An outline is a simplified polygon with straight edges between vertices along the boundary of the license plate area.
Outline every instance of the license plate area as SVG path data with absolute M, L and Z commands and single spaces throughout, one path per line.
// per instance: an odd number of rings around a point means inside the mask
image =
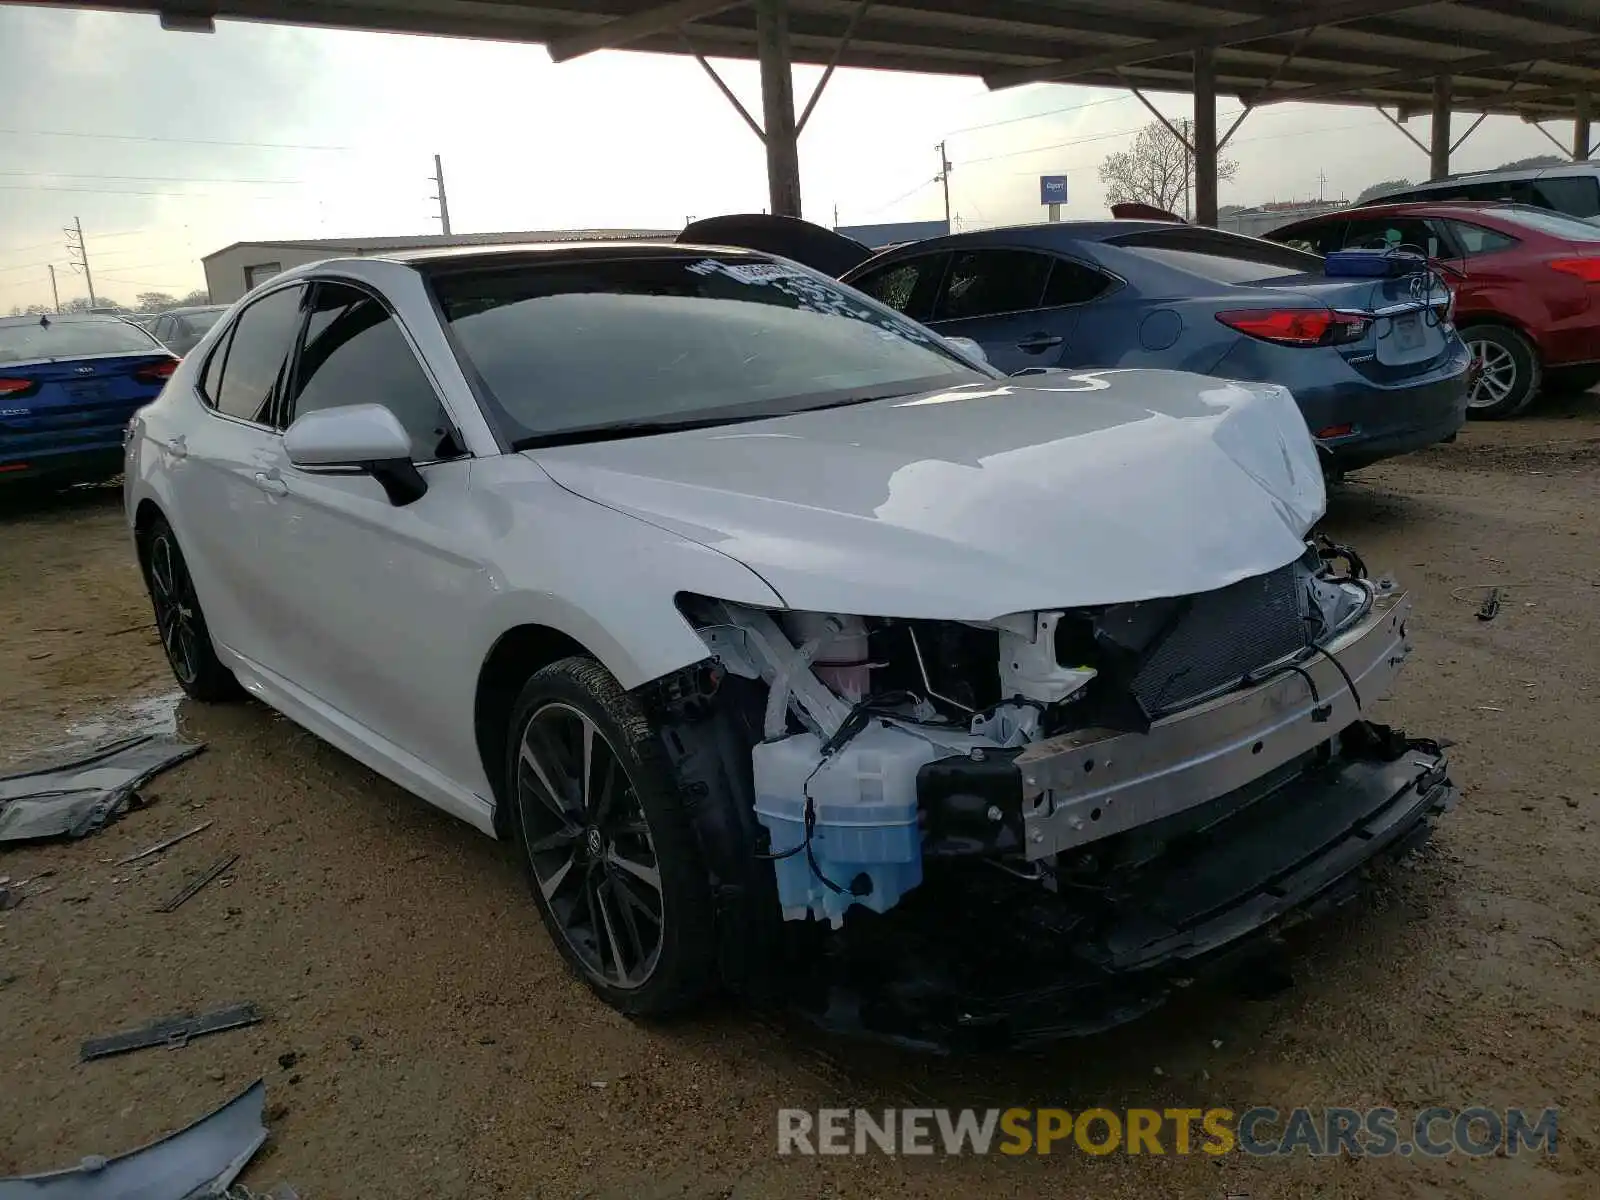
M 1441 325 L 1432 313 L 1420 309 L 1377 319 L 1377 360 L 1387 365 L 1407 365 L 1430 360 L 1443 349 L 1443 334 Z

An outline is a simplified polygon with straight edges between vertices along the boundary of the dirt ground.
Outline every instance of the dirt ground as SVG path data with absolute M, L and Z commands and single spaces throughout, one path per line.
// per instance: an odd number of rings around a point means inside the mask
M 88 1153 L 118 1153 L 193 1120 L 259 1076 L 267 1079 L 270 1140 L 243 1178 L 259 1190 L 286 1179 L 312 1200 L 377 1196 L 715 1198 L 916 1196 L 1522 1198 L 1592 1197 L 1600 1187 L 1600 926 L 1600 739 L 1600 394 L 1548 403 L 1520 422 L 1471 426 L 1459 442 L 1368 471 L 1334 495 L 1326 528 L 1417 591 L 1417 651 L 1381 718 L 1448 740 L 1463 798 L 1428 851 L 1383 879 L 1370 904 L 1346 910 L 1294 940 L 1294 986 L 1262 1001 L 1199 988 L 1130 1029 L 1028 1055 L 952 1061 L 839 1042 L 731 1004 L 669 1026 L 635 1024 L 602 1007 L 565 970 L 546 937 L 509 851 L 429 808 L 257 704 L 176 708 L 179 728 L 209 749 L 150 785 L 146 804 L 86 841 L 0 851 L 0 869 L 26 897 L 0 924 L 0 1175 L 71 1165 Z M 778 1158 L 774 1110 L 831 1106 L 1249 1107 L 1255 1105 L 1560 1107 L 1559 1154 L 1437 1160 L 1084 1156 L 1072 1148 L 1045 1158 Z M 0 512 L 0 768 L 52 745 L 159 721 L 172 691 L 110 489 Z M 250 1000 L 265 1008 L 265 1023 L 166 1049 L 79 1065 L 79 1042 L 166 1014 Z M 232 873 L 169 916 L 152 907 L 226 849 L 242 854 Z M 208 818 L 211 828 L 135 869 L 114 861 Z M 1510 585 L 1498 620 L 1476 620 L 1477 584 Z

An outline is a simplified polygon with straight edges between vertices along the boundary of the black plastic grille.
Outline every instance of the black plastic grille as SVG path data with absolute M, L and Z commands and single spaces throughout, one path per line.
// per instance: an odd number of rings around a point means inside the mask
M 1153 718 L 1180 709 L 1209 695 L 1236 685 L 1258 669 L 1310 645 L 1298 598 L 1297 564 L 1292 563 L 1273 572 L 1188 598 L 1186 611 L 1146 655 L 1132 681 L 1132 691 L 1147 715 Z

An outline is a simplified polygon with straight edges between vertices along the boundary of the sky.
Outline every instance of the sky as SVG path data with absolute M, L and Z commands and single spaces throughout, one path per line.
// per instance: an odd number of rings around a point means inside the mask
M 153 16 L 0 5 L 0 309 L 51 301 L 48 265 L 56 266 L 62 301 L 86 294 L 84 277 L 71 266 L 63 228 L 80 219 L 98 296 L 129 305 L 140 292 L 184 293 L 204 285 L 201 257 L 236 241 L 436 233 L 432 155 L 443 156 L 454 232 L 610 227 L 678 228 L 687 219 L 766 207 L 764 148 L 692 58 L 604 51 L 557 67 L 538 46 L 219 22 L 215 34 L 163 32 Z M 959 229 L 1042 220 L 1038 175 L 1069 175 L 1068 218 L 1107 215 L 1096 169 L 1104 155 L 1127 147 L 1150 115 L 1130 92 L 1046 84 L 990 94 L 979 80 L 843 69 L 836 72 L 800 140 L 804 211 L 811 220 L 852 224 L 942 217 L 938 143 L 948 147 L 951 204 Z M 1241 167 L 1219 193 L 1222 205 L 1354 195 L 1379 179 L 1426 177 L 1427 157 L 1370 108 L 1281 104 L 1250 115 L 1227 148 Z M 1538 131 L 1513 118 L 1487 120 L 1455 154 L 1454 169 L 1471 170 L 1554 150 Z M 759 76 L 753 63 L 715 62 L 750 111 L 760 112 Z M 821 69 L 795 68 L 796 108 L 802 108 Z M 1169 117 L 1190 115 L 1187 96 L 1151 97 Z M 1218 120 L 1224 130 L 1239 106 L 1223 97 Z M 1552 122 L 1551 131 L 1565 142 L 1570 127 Z M 1410 127 L 1426 143 L 1427 119 Z

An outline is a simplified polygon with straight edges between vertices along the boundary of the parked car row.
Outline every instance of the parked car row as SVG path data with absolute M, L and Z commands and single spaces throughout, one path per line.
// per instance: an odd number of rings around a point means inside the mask
M 138 325 L 116 316 L 92 314 L 0 318 L 0 484 L 45 481 L 57 484 L 108 478 L 121 469 L 124 430 L 136 410 L 156 398 L 180 360 Z
M 1349 248 L 1409 247 L 1419 250 L 1449 276 L 1456 296 L 1455 321 L 1481 368 L 1469 400 L 1471 415 L 1500 419 L 1522 413 L 1544 387 L 1583 390 L 1600 382 L 1600 225 L 1528 205 L 1415 202 L 1353 208 L 1294 223 L 1267 235 L 1274 242 L 1322 255 Z
M 953 235 L 885 252 L 844 274 L 844 281 L 945 335 L 971 339 L 1007 374 L 1030 368 L 1168 367 L 1231 379 L 1279 383 L 1293 394 L 1332 472 L 1353 469 L 1453 437 L 1463 422 L 1471 355 L 1450 327 L 1449 288 L 1429 271 L 1380 277 L 1331 277 L 1318 255 L 1223 231 L 1157 221 L 1116 220 L 1043 224 Z
M 181 308 L 139 318 L 108 312 L 0 319 L 0 483 L 44 483 L 56 486 L 106 479 L 121 470 L 123 433 L 137 408 L 156 398 L 177 362 L 228 309 L 222 305 Z

